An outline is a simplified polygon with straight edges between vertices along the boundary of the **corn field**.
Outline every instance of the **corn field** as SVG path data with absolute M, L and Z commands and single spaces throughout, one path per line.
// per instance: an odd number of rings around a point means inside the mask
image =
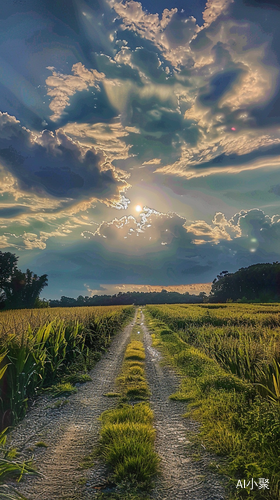
M 64 373 L 65 369 L 78 358 L 86 361 L 89 351 L 98 352 L 108 346 L 111 336 L 116 333 L 133 313 L 133 306 L 107 306 L 101 307 L 59 308 L 52 310 L 20 310 L 0 312 L 0 431 L 15 423 L 25 415 L 29 398 L 33 396 L 41 389 L 51 384 Z

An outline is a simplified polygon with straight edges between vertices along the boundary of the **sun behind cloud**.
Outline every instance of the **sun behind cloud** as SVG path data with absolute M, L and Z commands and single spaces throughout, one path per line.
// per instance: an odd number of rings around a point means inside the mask
M 140 205 L 136 205 L 135 209 L 137 213 L 138 211 L 140 213 L 142 210 L 142 206 Z

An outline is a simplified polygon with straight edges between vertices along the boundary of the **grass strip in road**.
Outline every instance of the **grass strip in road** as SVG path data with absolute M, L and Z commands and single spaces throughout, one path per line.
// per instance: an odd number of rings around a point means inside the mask
M 144 368 L 145 354 L 144 347 L 141 339 L 143 335 L 138 325 L 133 329 L 131 340 L 126 349 L 121 374 L 116 381 L 122 396 L 117 408 L 105 411 L 101 416 L 102 427 L 100 432 L 99 453 L 102 458 L 112 469 L 112 479 L 116 485 L 115 492 L 107 494 L 101 493 L 99 498 L 132 499 L 147 498 L 146 495 L 159 468 L 159 458 L 154 449 L 155 431 L 153 424 L 154 415 L 147 401 L 138 402 L 134 400 L 147 398 L 150 393 L 146 380 Z
M 146 381 L 144 368 L 145 356 L 145 352 L 143 344 L 140 340 L 135 340 L 132 338 L 126 349 L 121 373 L 116 382 L 123 399 L 123 401 L 145 399 L 150 395 L 149 389 Z M 132 336 L 136 336 L 135 327 Z
M 148 485 L 152 477 L 158 471 L 158 458 L 154 450 L 155 430 L 152 425 L 153 419 L 153 414 L 147 403 L 139 403 L 133 406 L 126 404 L 116 409 L 105 412 L 102 416 L 102 424 L 100 444 L 101 454 L 106 463 L 112 467 L 113 471 L 113 478 L 116 483 L 120 483 L 124 481 L 138 484 L 144 487 Z
M 154 344 L 162 351 L 166 358 L 183 377 L 179 391 L 170 398 L 189 402 L 188 411 L 185 416 L 193 418 L 201 422 L 200 433 L 193 440 L 217 455 L 224 458 L 218 463 L 212 463 L 212 467 L 230 478 L 229 495 L 230 500 L 246 498 L 272 500 L 279 500 L 280 488 L 279 454 L 280 438 L 280 418 L 279 405 L 260 397 L 253 384 L 248 382 L 225 370 L 214 360 L 193 346 L 182 341 L 179 335 L 168 327 L 164 322 L 153 318 L 146 312 L 146 318 L 151 331 Z M 236 489 L 238 479 L 244 481 L 248 484 L 253 479 L 258 483 L 260 478 L 269 478 L 269 490 L 260 490 L 257 485 L 252 491 L 249 487 Z

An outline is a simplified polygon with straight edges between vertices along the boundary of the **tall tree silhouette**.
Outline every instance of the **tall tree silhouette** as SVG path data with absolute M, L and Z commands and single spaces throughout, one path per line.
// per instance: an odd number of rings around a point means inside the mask
M 40 293 L 47 284 L 48 279 L 46 274 L 39 276 L 28 269 L 25 273 L 17 268 L 17 263 L 18 257 L 9 252 L 0 252 L 0 296 L 1 306 L 7 309 L 29 308 L 33 308 Z

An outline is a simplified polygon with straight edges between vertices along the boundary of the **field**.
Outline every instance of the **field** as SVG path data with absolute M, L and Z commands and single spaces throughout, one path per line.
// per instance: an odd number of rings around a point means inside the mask
M 141 310 L 131 306 L 64 308 L 4 312 L 0 314 L 0 405 L 2 431 L 0 435 L 0 498 L 13 500 L 24 497 L 34 500 L 44 491 L 42 500 L 57 499 L 85 500 L 94 491 L 99 491 L 97 498 L 157 499 L 157 492 L 165 498 L 183 498 L 186 493 L 194 500 L 223 497 L 228 500 L 251 498 L 255 500 L 278 500 L 280 495 L 279 447 L 280 443 L 280 304 L 224 304 L 172 305 L 149 305 Z M 33 480 L 5 485 L 3 481 L 33 475 Z M 7 426 L 14 426 L 13 430 L 7 434 Z M 105 472 L 102 461 L 108 465 Z
M 161 305 L 146 307 L 151 327 L 154 331 L 154 343 L 161 347 L 171 362 L 184 376 L 180 389 L 172 398 L 189 402 L 187 416 L 197 419 L 201 422 L 200 441 L 208 449 L 225 458 L 221 468 L 223 472 L 231 477 L 232 483 L 236 485 L 238 480 L 246 481 L 248 485 L 254 479 L 256 487 L 249 492 L 253 498 L 279 498 L 280 484 L 279 450 L 280 440 L 280 306 L 276 304 L 252 305 L 248 304 Z M 260 478 L 268 478 L 270 489 L 258 487 Z M 248 489 L 239 487 L 238 498 L 248 495 Z
M 28 403 L 28 399 L 39 391 L 60 380 L 63 375 L 68 371 L 68 377 L 64 378 L 64 388 L 71 392 L 71 372 L 86 372 L 100 356 L 100 352 L 108 346 L 110 339 L 124 324 L 133 312 L 134 308 L 129 306 L 109 306 L 107 307 L 93 307 L 21 310 L 8 311 L 0 313 L 0 388 L 1 392 L 0 409 L 0 430 L 5 428 L 24 416 Z M 63 383 L 58 386 L 63 391 Z

